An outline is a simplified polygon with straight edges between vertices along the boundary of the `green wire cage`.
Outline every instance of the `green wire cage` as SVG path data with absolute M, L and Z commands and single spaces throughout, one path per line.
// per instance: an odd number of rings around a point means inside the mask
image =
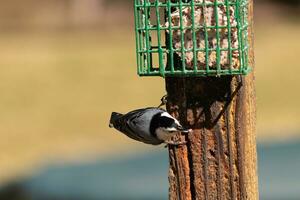
M 135 16 L 136 46 L 138 73 L 141 76 L 212 76 L 248 74 L 252 69 L 248 64 L 248 53 L 249 49 L 248 40 L 248 0 L 135 0 L 134 6 Z

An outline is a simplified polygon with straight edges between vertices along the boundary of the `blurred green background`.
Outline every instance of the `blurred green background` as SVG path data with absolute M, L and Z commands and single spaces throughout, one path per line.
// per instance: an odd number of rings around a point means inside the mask
M 136 108 L 159 105 L 161 97 L 165 94 L 163 78 L 139 78 L 136 74 L 135 43 L 133 21 L 132 1 L 126 0 L 25 0 L 12 0 L 8 1 L 0 0 L 0 149 L 0 185 L 6 193 L 7 185 L 35 176 L 37 171 L 42 170 L 55 163 L 61 166 L 75 165 L 99 160 L 103 161 L 124 159 L 154 153 L 167 152 L 161 147 L 153 147 L 135 142 L 108 128 L 108 121 L 111 111 L 126 112 Z M 262 154 L 265 148 L 275 145 L 273 156 L 292 145 L 295 149 L 295 155 L 300 152 L 296 141 L 300 141 L 300 84 L 299 80 L 300 66 L 298 58 L 300 51 L 300 9 L 298 0 L 282 1 L 263 0 L 255 2 L 255 33 L 256 75 L 258 118 L 257 125 L 258 139 Z M 161 170 L 162 178 L 167 182 L 167 162 Z M 269 164 L 267 158 L 262 160 L 265 164 L 262 169 Z M 265 182 L 263 173 L 260 177 L 260 184 Z M 1 197 L 0 191 L 0 199 L 6 200 L 11 198 Z M 102 197 L 97 199 L 111 199 Z

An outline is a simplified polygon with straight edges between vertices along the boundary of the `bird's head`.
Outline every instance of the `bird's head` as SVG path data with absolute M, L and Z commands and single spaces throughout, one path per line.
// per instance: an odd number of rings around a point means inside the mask
M 153 117 L 152 122 L 151 120 L 150 131 L 153 133 L 161 140 L 165 140 L 179 132 L 185 132 L 185 133 L 189 132 L 188 130 L 184 129 L 177 119 L 173 118 L 170 114 L 166 112 L 161 112 L 163 113 L 159 113 L 154 116 Z

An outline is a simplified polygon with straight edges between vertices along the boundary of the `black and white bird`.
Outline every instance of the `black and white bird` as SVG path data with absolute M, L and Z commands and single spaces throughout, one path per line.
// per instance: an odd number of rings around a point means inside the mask
M 123 115 L 123 114 L 112 112 L 109 127 L 113 128 L 113 127 L 126 135 L 132 139 L 142 142 L 147 144 L 158 145 L 162 143 L 171 144 L 176 144 L 170 140 L 174 136 L 179 132 L 187 133 L 190 130 L 185 130 L 178 121 L 178 120 L 172 117 L 169 113 L 164 110 L 160 108 L 145 108 L 141 109 L 135 110 Z

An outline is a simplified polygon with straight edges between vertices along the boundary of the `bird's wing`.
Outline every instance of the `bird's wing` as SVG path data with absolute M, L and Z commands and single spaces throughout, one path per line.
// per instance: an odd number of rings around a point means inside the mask
M 143 132 L 145 127 L 141 127 L 148 123 L 146 114 L 150 112 L 157 113 L 162 112 L 165 110 L 154 108 L 147 108 L 145 109 L 141 109 L 132 111 L 126 114 L 122 117 L 119 120 L 120 125 L 117 129 L 124 133 L 129 137 L 136 140 L 140 141 L 145 142 L 149 141 L 149 143 L 156 143 L 159 141 L 150 141 L 150 137 L 152 138 L 150 134 L 148 135 L 147 133 Z
M 128 113 L 124 115 L 116 121 L 115 126 L 116 130 L 117 129 L 128 136 L 129 137 L 135 140 L 142 141 L 143 139 L 143 137 L 139 136 L 138 131 L 136 131 L 134 124 L 136 123 L 135 120 L 142 115 L 148 110 L 146 109 L 138 109 L 140 110 L 135 110 Z

